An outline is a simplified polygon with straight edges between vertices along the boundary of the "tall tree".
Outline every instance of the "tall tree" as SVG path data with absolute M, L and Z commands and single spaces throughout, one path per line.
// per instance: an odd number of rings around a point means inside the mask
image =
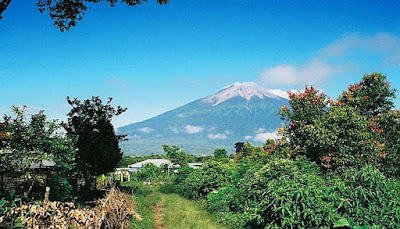
M 396 90 L 391 88 L 386 76 L 381 73 L 374 73 L 370 74 L 365 74 L 360 82 L 349 86 L 348 90 L 343 92 L 339 98 L 339 100 L 343 106 L 345 105 L 354 107 L 358 109 L 362 115 L 373 116 L 380 114 L 386 113 L 394 108 L 394 104 L 393 100 L 397 97 L 395 96 Z
M 172 145 L 173 146 L 171 146 L 164 144 L 162 146 L 167 156 L 174 164 L 178 164 L 182 166 L 184 166 L 188 164 L 189 163 L 194 161 L 194 156 L 192 155 L 190 155 L 180 149 L 180 147 Z
M 76 26 L 77 22 L 83 19 L 83 16 L 89 7 L 88 8 L 88 3 L 93 3 L 108 2 L 112 8 L 119 0 L 37 0 L 38 10 L 42 13 L 48 10 L 50 18 L 54 21 L 54 25 L 62 31 L 69 30 L 71 27 Z M 10 4 L 12 0 L 0 0 L 0 21 L 2 18 L 2 14 L 7 8 Z M 131 6 L 140 5 L 143 2 L 147 2 L 147 0 L 123 0 L 119 1 Z M 169 3 L 169 0 L 157 0 L 157 3 L 161 5 Z
M 227 158 L 228 156 L 226 149 L 222 148 L 218 148 L 214 150 L 214 156 L 216 159 Z
M 100 97 L 94 96 L 92 98 L 81 101 L 76 98 L 72 100 L 67 96 L 67 101 L 72 108 L 68 115 L 68 122 L 63 124 L 69 135 L 76 136 L 77 140 L 77 147 L 78 151 L 76 157 L 76 161 L 78 168 L 85 176 L 87 187 L 90 183 L 90 177 L 113 171 L 122 157 L 122 153 L 119 147 L 119 142 L 125 139 L 123 135 L 116 135 L 114 128 L 111 122 L 112 118 L 121 114 L 128 109 L 118 106 L 117 108 L 111 107 L 112 97 L 104 105 Z

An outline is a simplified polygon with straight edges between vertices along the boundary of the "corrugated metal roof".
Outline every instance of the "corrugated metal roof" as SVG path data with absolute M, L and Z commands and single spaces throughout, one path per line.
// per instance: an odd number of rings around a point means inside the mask
M 51 168 L 55 166 L 57 164 L 54 161 L 44 160 L 43 159 L 41 163 L 37 162 L 39 163 L 33 163 L 30 168 L 32 169 L 43 168 Z
M 164 164 L 167 164 L 170 168 L 173 164 L 170 160 L 166 159 L 146 159 L 148 160 L 144 160 L 144 161 L 129 165 L 128 167 L 131 168 L 140 168 L 145 164 L 153 163 L 154 164 L 159 167 L 160 167 Z

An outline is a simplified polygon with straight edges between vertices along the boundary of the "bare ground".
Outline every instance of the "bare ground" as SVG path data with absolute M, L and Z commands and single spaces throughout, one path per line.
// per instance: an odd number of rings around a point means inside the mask
M 163 220 L 164 201 L 164 198 L 162 197 L 160 202 L 157 206 L 153 207 L 154 221 L 155 221 L 153 229 L 164 229 Z

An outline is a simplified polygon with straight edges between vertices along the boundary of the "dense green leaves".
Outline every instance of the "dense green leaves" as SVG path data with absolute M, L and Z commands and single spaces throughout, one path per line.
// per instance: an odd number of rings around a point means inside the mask
M 112 99 L 110 97 L 105 105 L 99 97 L 91 97 L 93 98 L 82 101 L 75 98 L 74 100 L 67 98 L 68 103 L 71 105 L 71 110 L 68 114 L 68 121 L 64 125 L 68 135 L 77 139 L 77 143 L 76 146 L 78 150 L 75 159 L 79 169 L 82 173 L 88 184 L 90 184 L 89 179 L 93 176 L 101 175 L 102 174 L 113 171 L 122 157 L 122 153 L 119 147 L 119 141 L 124 140 L 124 136 L 116 135 L 112 124 L 111 123 L 112 118 L 121 114 L 127 110 L 119 106 L 115 108 L 111 106 Z
M 375 73 L 365 76 L 359 84 L 352 86 L 336 102 L 312 87 L 306 87 L 305 92 L 290 94 L 290 107 L 283 107 L 279 113 L 288 124 L 283 128 L 284 138 L 278 141 L 268 141 L 261 147 L 256 147 L 247 143 L 240 152 L 232 156 L 227 164 L 217 160 L 205 164 L 203 168 L 193 171 L 177 182 L 181 192 L 192 198 L 203 198 L 207 200 L 208 209 L 218 216 L 221 221 L 234 228 L 400 228 L 400 183 L 399 179 L 400 119 L 399 112 L 393 109 L 392 99 L 395 91 L 391 89 L 384 75 Z

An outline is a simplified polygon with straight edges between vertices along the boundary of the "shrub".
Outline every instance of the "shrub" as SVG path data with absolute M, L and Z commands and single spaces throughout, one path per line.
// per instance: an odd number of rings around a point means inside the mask
M 340 203 L 340 211 L 344 218 L 351 219 L 357 224 L 371 227 L 392 228 L 399 228 L 400 224 L 400 184 L 399 180 L 386 178 L 379 170 L 371 166 L 364 166 L 361 170 L 353 169 L 346 170 L 341 176 L 341 178 L 345 183 L 344 187 L 340 185 L 336 184 L 337 190 L 340 194 L 343 201 Z
M 155 165 L 156 164 L 151 163 L 147 163 L 142 166 L 141 170 L 138 171 L 132 174 L 132 180 L 141 181 L 150 181 L 152 182 L 162 180 L 164 179 L 166 175 L 164 171 L 160 168 Z
M 319 169 L 317 165 L 302 158 L 294 161 L 285 159 L 272 160 L 260 169 L 252 169 L 247 172 L 241 181 L 234 187 L 224 187 L 215 192 L 209 193 L 208 198 L 209 208 L 217 213 L 228 217 L 228 224 L 238 228 L 281 228 L 285 227 L 308 228 L 316 228 L 324 226 L 330 226 L 341 216 L 334 211 L 336 202 L 338 202 L 338 197 L 326 183 L 324 179 L 319 175 Z
M 187 197 L 196 199 L 204 197 L 209 193 L 214 190 L 216 190 L 229 184 L 232 178 L 232 173 L 228 165 L 218 161 L 212 160 L 204 163 L 202 167 L 195 170 L 191 173 L 188 176 L 182 183 L 182 188 L 183 194 Z

